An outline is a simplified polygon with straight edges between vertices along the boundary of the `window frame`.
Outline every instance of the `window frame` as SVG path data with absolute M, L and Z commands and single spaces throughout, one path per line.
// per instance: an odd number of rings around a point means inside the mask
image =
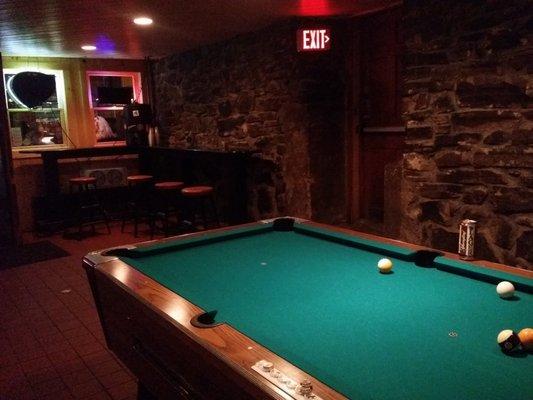
M 89 103 L 89 107 L 93 110 L 121 110 L 124 108 L 119 106 L 95 107 L 93 105 L 93 99 L 91 89 L 91 85 L 90 78 L 93 76 L 97 76 L 128 77 L 132 78 L 133 92 L 133 97 L 135 102 L 141 103 L 143 102 L 141 79 L 141 73 L 134 71 L 103 71 L 89 70 L 86 71 L 87 89 Z
M 93 95 L 91 89 L 91 77 L 96 76 L 104 77 L 108 76 L 115 77 L 128 77 L 132 79 L 133 95 L 134 102 L 143 103 L 142 82 L 141 72 L 135 71 L 115 71 L 87 70 L 86 75 L 87 93 L 91 114 L 94 115 L 95 111 L 122 111 L 124 106 L 113 106 L 93 107 Z M 96 141 L 96 146 L 105 146 L 121 144 L 125 144 L 125 140 L 108 141 Z M 96 133 L 94 138 L 96 139 Z
M 35 67 L 17 67 L 15 68 L 4 68 L 2 71 L 2 78 L 5 83 L 5 88 L 4 95 L 7 107 L 8 101 L 8 92 L 6 79 L 6 75 L 11 75 L 23 72 L 37 72 L 54 75 L 55 79 L 57 103 L 57 108 L 50 109 L 58 112 L 61 129 L 62 143 L 58 144 L 27 145 L 15 146 L 13 143 L 11 120 L 10 113 L 15 112 L 36 112 L 40 111 L 30 108 L 7 108 L 8 118 L 9 138 L 11 142 L 13 152 L 17 152 L 23 150 L 32 150 L 55 149 L 68 148 L 68 142 L 70 142 L 68 135 L 68 115 L 65 85 L 65 70 Z

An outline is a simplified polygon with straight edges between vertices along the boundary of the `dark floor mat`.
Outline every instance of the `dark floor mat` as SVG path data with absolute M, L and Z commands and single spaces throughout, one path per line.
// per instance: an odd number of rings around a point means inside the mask
M 28 244 L 18 247 L 0 247 L 0 270 L 16 267 L 37 262 L 49 260 L 62 257 L 68 256 L 71 254 L 49 241 L 40 241 Z

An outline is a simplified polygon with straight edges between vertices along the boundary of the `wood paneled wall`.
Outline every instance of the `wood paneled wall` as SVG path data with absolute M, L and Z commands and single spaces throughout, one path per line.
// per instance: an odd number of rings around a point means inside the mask
M 147 74 L 145 60 L 127 60 L 97 59 L 26 57 L 4 56 L 3 60 L 4 68 L 21 68 L 25 67 L 62 70 L 64 74 L 65 86 L 67 126 L 67 131 L 72 143 L 65 137 L 65 143 L 72 147 L 90 147 L 96 144 L 94 129 L 93 114 L 90 108 L 87 93 L 86 71 L 91 70 L 120 71 L 128 71 L 141 72 L 144 81 Z M 143 85 L 143 97 L 147 99 L 151 98 L 147 92 L 148 85 Z
M 72 145 L 65 137 L 65 142 L 71 147 L 90 147 L 96 144 L 93 116 L 89 103 L 87 93 L 86 70 L 127 71 L 141 72 L 143 78 L 143 97 L 147 102 L 150 97 L 148 90 L 149 85 L 144 85 L 147 77 L 146 62 L 142 60 L 83 59 L 65 58 L 21 57 L 3 56 L 3 68 L 21 68 L 25 67 L 62 70 L 64 74 L 67 115 L 67 132 L 72 141 Z M 21 154 L 14 150 L 13 155 L 14 183 L 17 188 L 16 201 L 18 210 L 20 210 L 20 228 L 23 233 L 33 229 L 32 198 L 44 194 L 42 164 L 39 156 L 34 154 Z M 62 164 L 61 168 L 68 174 L 79 169 L 79 164 L 75 159 Z M 93 167 L 102 165 L 105 161 L 98 160 L 82 161 Z M 130 167 L 133 160 L 120 160 L 121 164 L 125 163 Z

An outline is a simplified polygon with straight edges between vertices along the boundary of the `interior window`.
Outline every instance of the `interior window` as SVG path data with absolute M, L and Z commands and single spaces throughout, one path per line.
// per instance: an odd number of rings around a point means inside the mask
M 60 146 L 64 144 L 64 133 L 67 129 L 66 124 L 65 98 L 63 72 L 59 70 L 52 70 L 4 69 L 5 94 L 7 102 L 9 119 L 9 127 L 12 145 L 14 149 L 22 147 L 35 146 Z
M 142 102 L 142 95 L 140 81 L 140 73 L 134 72 L 92 71 L 88 71 L 87 76 L 89 91 L 89 100 L 92 111 L 93 109 L 95 135 L 97 142 L 113 142 L 125 140 L 125 131 L 123 117 L 123 107 L 127 104 L 134 102 Z

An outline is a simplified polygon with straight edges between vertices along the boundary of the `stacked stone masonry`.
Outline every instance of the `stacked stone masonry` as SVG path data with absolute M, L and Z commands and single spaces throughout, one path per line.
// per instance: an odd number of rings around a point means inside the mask
M 155 63 L 155 90 L 159 122 L 163 135 L 164 146 L 227 151 L 239 150 L 253 153 L 253 159 L 249 172 L 249 215 L 254 219 L 286 214 L 329 221 L 339 221 L 344 216 L 345 202 L 343 113 L 344 96 L 342 47 L 334 48 L 326 55 L 301 55 L 296 52 L 295 38 L 296 24 L 289 22 L 184 53 L 169 56 Z
M 458 224 L 464 218 L 478 220 L 476 257 L 533 269 L 533 5 L 530 1 L 412 0 L 406 2 L 404 18 L 405 36 L 403 105 L 406 124 L 406 152 L 404 156 L 404 174 L 402 239 L 456 252 Z
M 531 1 L 521 0 L 409 0 L 404 3 L 403 101 L 406 130 L 406 145 L 403 167 L 401 239 L 455 252 L 459 222 L 466 218 L 478 220 L 477 257 L 533 269 L 533 49 Z M 344 116 L 345 112 L 345 63 L 342 39 L 327 55 L 302 55 L 295 51 L 294 34 L 297 24 L 285 23 L 167 58 L 155 62 L 155 99 L 165 144 L 172 147 L 250 151 L 254 160 L 248 173 L 250 191 L 249 214 L 253 219 L 288 214 L 336 223 L 346 216 Z

